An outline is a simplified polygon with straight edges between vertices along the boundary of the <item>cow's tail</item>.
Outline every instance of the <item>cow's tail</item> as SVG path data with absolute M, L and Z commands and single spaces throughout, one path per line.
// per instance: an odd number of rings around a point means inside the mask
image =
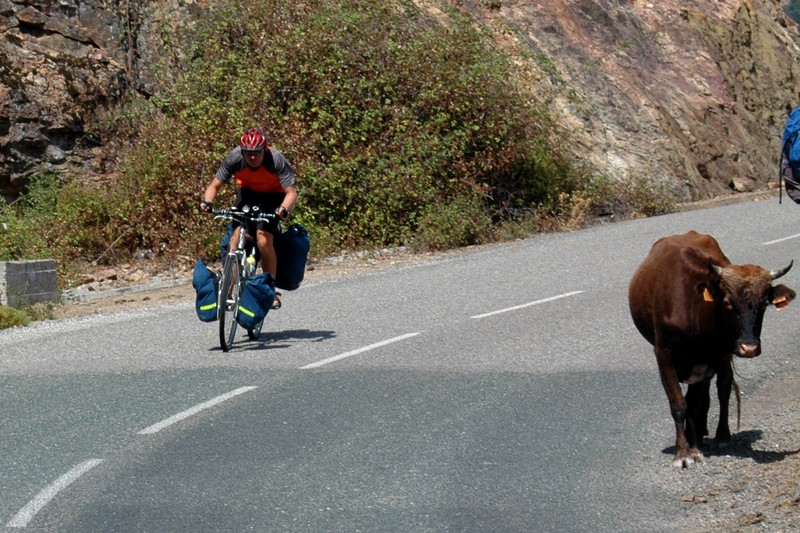
M 741 398 L 739 386 L 734 377 L 732 377 L 732 386 L 736 396 L 737 414 L 737 433 L 740 429 L 741 411 Z

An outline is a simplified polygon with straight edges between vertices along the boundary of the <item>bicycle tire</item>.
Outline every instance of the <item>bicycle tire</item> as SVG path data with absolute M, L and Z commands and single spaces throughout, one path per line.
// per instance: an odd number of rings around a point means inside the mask
M 240 276 L 240 266 L 237 254 L 230 254 L 226 259 L 222 277 L 220 284 L 220 290 L 218 300 L 220 344 L 223 351 L 228 353 L 234 341 L 237 327 L 237 322 L 236 317 L 238 313 L 241 277 Z

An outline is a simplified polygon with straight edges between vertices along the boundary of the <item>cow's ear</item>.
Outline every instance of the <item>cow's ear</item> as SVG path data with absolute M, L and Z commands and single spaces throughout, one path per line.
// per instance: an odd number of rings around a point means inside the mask
M 714 289 L 709 284 L 704 282 L 697 285 L 696 290 L 702 297 L 703 301 L 708 302 L 712 302 L 715 300 L 714 293 Z
M 777 310 L 782 310 L 786 308 L 796 295 L 795 291 L 788 287 L 782 284 L 770 288 L 769 300 L 771 304 L 775 305 Z

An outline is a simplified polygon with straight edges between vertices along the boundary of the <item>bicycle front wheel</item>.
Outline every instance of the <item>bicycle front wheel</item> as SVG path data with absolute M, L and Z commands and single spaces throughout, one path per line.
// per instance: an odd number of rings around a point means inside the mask
M 235 337 L 237 326 L 237 318 L 240 294 L 240 284 L 241 280 L 239 259 L 236 254 L 230 254 L 226 259 L 222 277 L 220 284 L 220 291 L 218 297 L 220 344 L 224 352 L 228 352 L 233 343 Z

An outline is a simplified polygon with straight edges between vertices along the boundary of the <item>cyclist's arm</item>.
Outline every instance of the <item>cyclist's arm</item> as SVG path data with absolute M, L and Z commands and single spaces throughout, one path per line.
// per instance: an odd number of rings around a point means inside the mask
M 203 209 L 204 205 L 211 205 L 223 184 L 224 183 L 215 177 L 208 186 L 204 192 L 201 203 L 201 209 Z
M 281 206 L 276 210 L 276 214 L 281 214 L 277 212 L 282 209 L 281 208 L 285 209 L 286 213 L 291 213 L 295 206 L 297 200 L 298 194 L 295 186 L 293 185 L 284 188 L 285 196 L 281 203 Z

